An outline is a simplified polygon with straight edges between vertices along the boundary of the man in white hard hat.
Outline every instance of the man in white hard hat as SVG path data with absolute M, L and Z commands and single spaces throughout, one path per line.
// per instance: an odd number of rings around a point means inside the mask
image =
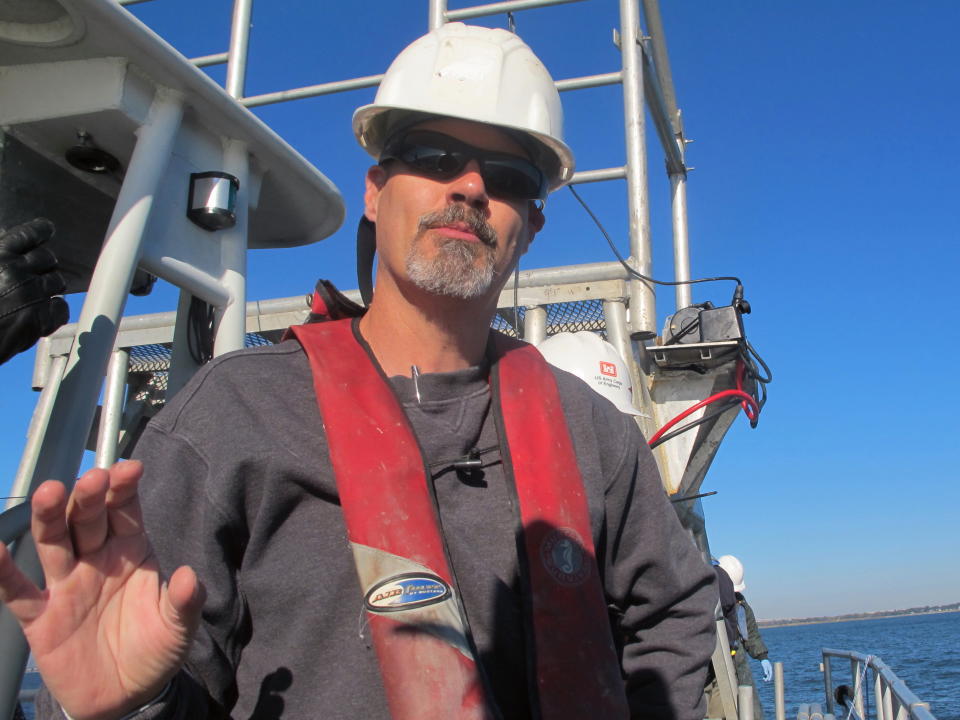
M 0 554 L 0 594 L 23 625 L 51 696 L 74 718 L 227 718 L 588 718 L 703 718 L 703 673 L 713 645 L 713 578 L 670 511 L 651 454 L 632 420 L 567 374 L 552 372 L 534 348 L 489 331 L 499 292 L 515 264 L 544 223 L 539 200 L 571 178 L 574 157 L 561 139 L 560 103 L 551 79 L 529 48 L 509 32 L 451 24 L 422 38 L 403 51 L 388 71 L 374 103 L 355 114 L 356 136 L 378 161 L 366 174 L 365 228 L 375 238 L 378 262 L 372 301 L 364 312 L 318 293 L 313 311 L 322 321 L 291 329 L 297 341 L 218 357 L 173 399 L 145 432 L 136 461 L 89 472 L 77 482 L 69 507 L 59 484 L 43 485 L 34 498 L 34 533 L 49 582 L 46 595 L 29 585 Z
M 718 574 L 721 591 L 721 606 L 724 616 L 730 648 L 733 656 L 738 685 L 753 686 L 754 694 L 754 720 L 763 720 L 763 710 L 748 660 L 747 655 L 761 662 L 764 682 L 770 682 L 773 677 L 773 668 L 768 656 L 768 650 L 762 637 L 753 611 L 743 594 L 746 588 L 743 564 L 737 557 L 729 554 L 720 556 L 716 561 L 715 568 Z M 708 692 L 708 705 L 715 705 L 719 708 L 719 698 L 714 687 L 712 692 Z M 725 585 L 729 588 L 727 592 L 722 592 Z

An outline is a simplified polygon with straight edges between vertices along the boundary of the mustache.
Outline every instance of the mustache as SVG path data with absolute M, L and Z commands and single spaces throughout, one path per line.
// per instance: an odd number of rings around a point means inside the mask
M 490 247 L 496 246 L 498 241 L 497 233 L 488 223 L 480 211 L 461 204 L 453 204 L 442 210 L 421 216 L 418 228 L 422 231 L 457 223 L 465 224 L 484 244 Z

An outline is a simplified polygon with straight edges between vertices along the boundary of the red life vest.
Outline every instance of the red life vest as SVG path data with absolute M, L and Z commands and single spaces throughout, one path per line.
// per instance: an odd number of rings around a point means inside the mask
M 440 527 L 429 473 L 415 435 L 390 385 L 360 337 L 354 320 L 344 319 L 290 328 L 308 355 L 338 491 L 364 597 L 365 607 L 392 716 L 395 720 L 421 720 L 426 717 L 486 720 L 500 716 L 490 701 L 461 606 Z M 629 713 L 595 557 L 586 498 L 554 379 L 543 357 L 530 345 L 495 335 L 496 356 L 491 371 L 493 403 L 505 473 L 518 501 L 523 550 L 519 558 L 527 634 L 530 701 L 535 718 L 569 720 L 627 718 Z

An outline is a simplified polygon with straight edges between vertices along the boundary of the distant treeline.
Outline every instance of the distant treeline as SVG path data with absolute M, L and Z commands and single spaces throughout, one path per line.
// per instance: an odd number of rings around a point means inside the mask
M 933 605 L 921 606 L 904 609 L 889 610 L 864 613 L 854 613 L 832 616 L 824 616 L 768 620 L 759 620 L 757 624 L 761 627 L 767 627 L 789 625 L 812 624 L 827 622 L 839 622 L 864 619 L 872 619 L 908 615 L 925 614 L 960 611 L 960 602 L 944 605 Z

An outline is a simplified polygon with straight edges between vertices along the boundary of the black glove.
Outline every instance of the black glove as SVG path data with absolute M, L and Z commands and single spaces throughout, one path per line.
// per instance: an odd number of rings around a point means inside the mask
M 66 286 L 63 277 L 56 271 L 57 261 L 50 249 L 39 247 L 53 236 L 54 226 L 49 220 L 38 218 L 0 233 L 0 363 L 6 362 L 12 356 L 31 347 L 40 337 L 49 335 L 69 319 L 69 307 L 62 297 L 54 297 L 64 291 Z

